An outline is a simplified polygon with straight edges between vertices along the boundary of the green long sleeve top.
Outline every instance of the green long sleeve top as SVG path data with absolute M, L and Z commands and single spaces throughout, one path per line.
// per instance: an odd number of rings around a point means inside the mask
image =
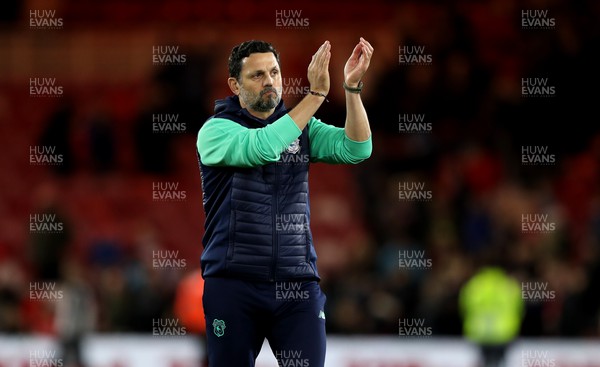
M 302 133 L 290 116 L 287 114 L 272 123 L 262 128 L 250 129 L 230 120 L 221 118 L 214 118 L 207 121 L 199 131 L 197 141 L 197 147 L 202 163 L 208 166 L 220 166 L 253 167 L 279 161 L 282 152 Z M 308 123 L 310 147 L 310 162 L 316 162 L 354 164 L 358 163 L 368 158 L 372 151 L 372 143 L 371 138 L 361 142 L 355 141 L 347 137 L 343 128 L 332 126 L 312 117 Z

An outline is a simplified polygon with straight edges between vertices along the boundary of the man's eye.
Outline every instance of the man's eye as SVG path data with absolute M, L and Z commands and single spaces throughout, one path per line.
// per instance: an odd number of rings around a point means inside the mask
M 273 70 L 272 73 L 272 75 L 278 75 L 279 73 L 279 71 L 277 70 Z

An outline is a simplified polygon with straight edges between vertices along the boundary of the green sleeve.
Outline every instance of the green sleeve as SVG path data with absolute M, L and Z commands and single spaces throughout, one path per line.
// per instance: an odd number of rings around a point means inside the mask
M 250 129 L 228 119 L 214 118 L 209 120 L 203 125 L 198 134 L 197 147 L 201 162 L 208 166 L 221 166 L 254 167 L 278 161 L 282 152 L 302 133 L 290 116 L 287 114 L 263 128 Z
M 361 142 L 355 141 L 347 137 L 343 128 L 341 128 L 326 124 L 319 120 L 313 117 L 309 122 L 309 135 L 311 151 L 311 161 L 316 162 L 356 164 L 370 157 L 372 150 L 372 141 L 370 136 L 367 140 Z

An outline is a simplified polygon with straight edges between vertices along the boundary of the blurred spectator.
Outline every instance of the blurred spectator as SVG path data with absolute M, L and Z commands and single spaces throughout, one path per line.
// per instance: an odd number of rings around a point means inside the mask
M 177 288 L 174 303 L 174 313 L 182 322 L 190 332 L 197 334 L 204 334 L 206 330 L 202 301 L 204 282 L 199 268 L 187 274 L 180 282 Z
M 30 221 L 29 225 L 30 233 L 30 254 L 35 278 L 39 281 L 58 281 L 61 277 L 61 264 L 71 244 L 71 225 L 69 220 L 62 211 L 59 196 L 57 184 L 51 181 L 47 181 L 39 185 L 33 194 L 33 210 L 30 214 Z
M 89 146 L 92 162 L 92 168 L 95 172 L 102 173 L 108 172 L 114 169 L 116 164 L 116 143 L 114 133 L 114 121 L 107 110 L 103 107 L 99 107 L 88 117 L 88 125 Z
M 134 126 L 134 141 L 140 170 L 145 173 L 163 175 L 168 174 L 171 166 L 172 139 L 173 135 L 163 132 L 153 132 L 153 125 L 154 119 L 158 116 L 163 116 L 167 114 L 175 114 L 178 112 L 170 110 L 169 103 L 171 90 L 158 83 L 154 82 L 147 89 L 145 99 L 136 119 Z
M 201 125 L 212 113 L 203 102 L 210 98 L 205 86 L 209 83 L 210 71 L 212 67 L 212 53 L 191 52 L 181 50 L 187 55 L 185 65 L 169 65 L 161 67 L 152 77 L 145 92 L 144 100 L 134 126 L 134 136 L 138 160 L 141 170 L 146 173 L 163 175 L 172 173 L 174 165 L 172 160 L 173 156 L 173 144 L 179 140 L 179 136 L 187 134 L 195 136 Z M 176 118 L 178 126 L 183 130 L 170 131 L 157 129 L 153 122 L 170 123 L 168 118 Z
M 97 308 L 95 296 L 92 289 L 87 283 L 86 274 L 83 272 L 82 265 L 76 261 L 72 260 L 62 266 L 63 280 L 59 285 L 63 298 L 56 302 L 55 326 L 57 335 L 61 343 L 62 349 L 62 360 L 65 367 L 85 367 L 81 350 L 82 338 L 88 334 L 96 330 Z
M 50 116 L 42 133 L 39 139 L 39 145 L 47 147 L 55 151 L 55 154 L 62 155 L 62 163 L 50 166 L 57 173 L 63 175 L 67 175 L 73 172 L 75 164 L 71 142 L 71 136 L 74 113 L 74 106 L 69 97 L 63 97 L 56 109 Z
M 24 321 L 24 316 L 21 308 L 23 297 L 26 293 L 27 287 L 25 281 L 25 275 L 23 270 L 16 261 L 10 258 L 0 259 L 0 332 L 5 333 L 21 333 L 26 331 L 26 325 Z
M 203 307 L 202 300 L 204 288 L 204 281 L 201 270 L 199 268 L 190 272 L 181 279 L 177 287 L 175 297 L 173 304 L 173 313 L 176 318 L 181 321 L 187 332 L 191 335 L 200 336 L 199 341 L 204 346 L 203 350 L 206 350 L 206 339 L 204 336 L 206 332 L 206 322 Z M 208 366 L 208 356 L 205 352 L 202 366 Z
M 518 336 L 524 311 L 524 305 L 518 282 L 502 268 L 494 266 L 484 266 L 474 274 L 461 290 L 459 301 L 461 310 L 464 320 L 464 334 L 467 338 L 481 347 L 482 355 L 486 367 L 498 367 L 503 365 L 504 353 L 510 342 Z
M 128 304 L 127 291 L 123 269 L 117 266 L 93 267 L 95 275 L 97 273 L 95 284 L 97 288 L 99 317 L 98 332 L 121 332 L 130 331 L 129 312 L 130 309 Z

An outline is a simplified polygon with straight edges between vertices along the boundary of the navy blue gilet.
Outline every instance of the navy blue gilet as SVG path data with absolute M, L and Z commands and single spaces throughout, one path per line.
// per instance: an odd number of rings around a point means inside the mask
M 316 254 L 309 225 L 310 217 L 308 177 L 310 150 L 307 126 L 297 140 L 284 150 L 279 161 L 261 166 L 248 168 L 217 166 L 206 166 L 199 160 L 202 182 L 204 211 L 206 215 L 204 235 L 202 241 L 204 247 L 201 259 L 201 265 L 204 277 L 230 277 L 261 281 L 320 280 L 316 266 Z M 265 120 L 254 117 L 241 107 L 237 96 L 217 101 L 213 118 L 228 119 L 250 129 L 261 128 L 285 115 L 287 111 L 282 100 L 272 115 Z

